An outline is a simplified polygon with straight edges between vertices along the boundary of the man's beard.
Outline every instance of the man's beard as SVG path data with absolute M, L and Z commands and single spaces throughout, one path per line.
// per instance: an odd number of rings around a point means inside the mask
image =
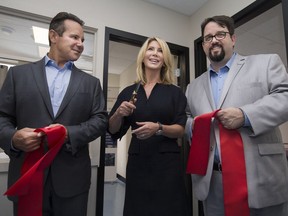
M 222 46 L 221 47 L 221 52 L 217 54 L 213 55 L 211 51 L 213 48 L 213 47 L 210 48 L 209 53 L 209 59 L 214 62 L 219 62 L 223 60 L 225 56 L 225 52 Z M 220 46 L 219 44 L 218 46 Z

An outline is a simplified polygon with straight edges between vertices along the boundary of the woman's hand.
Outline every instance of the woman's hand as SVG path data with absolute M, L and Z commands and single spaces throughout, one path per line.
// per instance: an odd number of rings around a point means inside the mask
M 109 129 L 110 133 L 114 134 L 119 131 L 123 117 L 128 116 L 132 114 L 134 109 L 136 109 L 136 106 L 130 102 L 126 101 L 123 101 L 120 106 L 119 106 L 115 112 L 111 117 L 109 120 Z
M 132 103 L 127 101 L 123 101 L 119 107 L 118 107 L 116 111 L 116 115 L 121 116 L 121 117 L 128 116 L 132 114 L 134 109 L 136 109 L 136 106 Z
M 139 139 L 146 139 L 152 136 L 157 132 L 159 128 L 159 124 L 154 122 L 136 122 L 136 124 L 140 127 L 132 131 L 132 133 L 134 133 L 137 137 Z

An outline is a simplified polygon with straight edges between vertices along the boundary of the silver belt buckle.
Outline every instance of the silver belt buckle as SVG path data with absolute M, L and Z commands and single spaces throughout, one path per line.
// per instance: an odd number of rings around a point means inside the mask
M 220 162 L 218 164 L 218 170 L 221 174 L 222 172 L 222 166 Z

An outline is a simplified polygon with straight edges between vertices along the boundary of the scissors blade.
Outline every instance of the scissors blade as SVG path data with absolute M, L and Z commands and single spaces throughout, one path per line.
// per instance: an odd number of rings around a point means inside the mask
M 137 93 L 141 84 L 141 82 L 138 82 L 135 89 L 132 94 L 130 101 L 131 102 L 134 104 L 135 104 L 137 97 Z
M 136 87 L 134 91 L 137 95 L 137 93 L 141 84 L 141 82 L 138 82 Z

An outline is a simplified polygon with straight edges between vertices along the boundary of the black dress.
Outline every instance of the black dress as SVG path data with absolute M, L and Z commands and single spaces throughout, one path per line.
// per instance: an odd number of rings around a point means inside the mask
M 180 157 L 180 148 L 177 143 L 177 139 L 172 139 L 165 136 L 160 136 L 154 135 L 146 140 L 139 140 L 133 133 L 128 153 L 128 160 L 126 174 L 126 186 L 124 210 L 124 216 L 188 216 L 188 200 L 186 196 L 183 174 Z M 131 116 L 125 117 L 120 132 L 111 136 L 115 139 L 121 138 L 131 126 L 133 130 L 138 127 L 135 122 L 150 121 L 155 122 L 159 122 L 165 125 L 179 124 L 185 126 L 186 122 L 186 115 L 185 111 L 187 100 L 181 89 L 173 85 L 156 84 L 153 89 L 148 100 L 143 86 L 140 86 L 137 97 L 136 108 Z M 134 84 L 124 89 L 119 95 L 115 104 L 110 113 L 112 115 L 123 101 L 129 101 L 136 84 Z

